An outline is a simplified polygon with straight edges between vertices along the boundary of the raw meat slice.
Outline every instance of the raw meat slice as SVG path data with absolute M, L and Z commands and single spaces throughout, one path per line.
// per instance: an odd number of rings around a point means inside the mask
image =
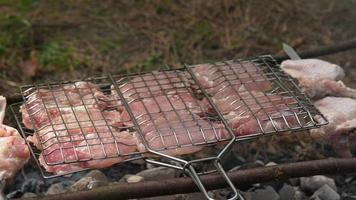
M 287 60 L 282 62 L 281 67 L 284 71 L 299 81 L 299 84 L 302 89 L 308 96 L 312 98 L 319 99 L 325 96 L 334 96 L 356 98 L 356 90 L 345 86 L 341 80 L 345 75 L 344 71 L 340 66 L 324 61 L 316 59 L 305 59 L 301 60 Z
M 32 93 L 21 108 L 24 123 L 26 127 L 35 129 L 35 135 L 27 137 L 27 140 L 35 145 L 38 149 L 42 150 L 41 154 L 39 158 L 41 164 L 45 167 L 47 171 L 58 174 L 75 171 L 86 168 L 103 168 L 121 162 L 126 159 L 128 153 L 137 152 L 136 140 L 131 133 L 118 131 L 123 125 L 119 109 L 115 109 L 117 104 L 112 96 L 107 96 L 102 93 L 96 85 L 86 82 L 77 82 L 73 84 L 68 84 L 60 88 L 55 88 L 51 90 L 40 89 Z M 34 127 L 32 127 L 31 118 L 34 122 Z
M 259 92 L 259 93 L 250 94 L 253 98 L 242 96 L 242 99 L 235 101 L 230 112 L 224 116 L 235 131 L 236 136 L 255 134 L 260 133 L 267 132 L 282 131 L 288 128 L 295 128 L 300 127 L 297 117 L 298 110 L 297 102 L 293 98 L 276 95 L 267 95 L 263 93 Z
M 197 100 L 188 92 L 163 96 L 155 96 L 151 98 L 146 98 L 129 103 L 131 110 L 139 125 L 150 148 L 157 151 L 162 151 L 167 154 L 172 155 L 180 155 L 193 153 L 199 151 L 204 147 L 201 146 L 191 146 L 206 143 L 210 143 L 222 140 L 228 138 L 226 131 L 221 124 L 214 123 L 212 122 L 209 124 L 208 120 L 201 118 L 198 114 L 206 113 L 209 108 L 206 107 L 207 102 Z M 133 126 L 131 119 L 126 110 L 121 115 L 125 125 L 129 126 Z M 141 151 L 147 151 L 144 146 L 139 142 L 138 146 Z
M 186 92 L 187 93 L 182 93 L 170 95 L 162 96 L 155 96 L 150 98 L 146 98 L 129 103 L 129 106 L 135 117 L 140 118 L 145 118 L 146 120 L 149 116 L 149 114 L 159 113 L 161 112 L 178 110 L 186 110 L 194 114 L 201 114 L 206 112 L 210 109 L 208 102 L 195 99 L 190 93 Z M 128 114 L 127 110 L 124 110 L 121 117 L 125 125 L 130 126 L 132 125 L 131 119 Z M 145 120 L 141 119 L 139 120 Z
M 27 145 L 25 143 L 24 139 L 19 136 L 8 136 L 6 137 L 0 137 L 0 180 L 4 180 L 9 179 L 14 176 L 19 169 L 21 169 L 28 160 L 30 155 L 29 152 Z M 0 125 L 3 126 L 5 125 Z
M 29 139 L 37 148 L 41 149 L 40 142 L 45 146 L 54 142 L 57 142 L 55 138 L 71 135 L 83 135 L 91 133 L 97 129 L 101 129 L 102 132 L 109 131 L 109 127 L 114 127 L 119 128 L 123 126 L 123 123 L 121 119 L 121 115 L 118 111 L 114 110 L 110 111 L 101 111 L 95 108 L 86 108 L 86 106 L 75 106 L 77 107 L 63 108 L 60 110 L 60 114 L 56 115 L 48 119 L 47 125 L 42 125 L 42 127 L 37 129 L 37 133 L 36 137 L 29 137 Z
M 348 142 L 350 132 L 356 129 L 356 101 L 355 99 L 340 97 L 326 97 L 315 102 L 315 105 L 329 122 L 328 124 L 317 129 L 310 130 L 311 135 L 314 139 L 319 140 L 325 140 L 330 142 L 335 152 L 338 156 L 347 157 L 353 157 L 348 146 L 349 140 Z M 318 122 L 323 122 L 323 118 L 319 117 L 315 117 Z
M 62 174 L 88 168 L 105 168 L 121 162 L 128 158 L 129 154 L 137 152 L 136 139 L 132 134 L 126 131 L 119 132 L 112 130 L 112 133 L 107 131 L 97 133 L 93 132 L 85 135 L 77 135 L 74 140 L 73 137 L 69 136 L 62 137 L 60 142 L 54 143 L 43 151 L 40 156 L 40 162 L 48 172 L 52 172 L 56 174 Z M 67 164 L 60 164 L 65 163 Z
M 285 129 L 288 127 L 300 127 L 294 113 L 297 112 L 297 103 L 293 98 L 272 94 L 266 94 L 261 91 L 248 90 L 242 85 L 238 90 L 229 86 L 222 89 L 215 94 L 212 98 L 213 101 L 217 107 L 222 113 L 232 128 L 234 128 L 236 132 L 236 136 L 246 135 L 266 132 L 277 131 Z
M 191 154 L 201 150 L 204 147 L 196 145 L 207 144 L 217 142 L 230 138 L 222 123 L 212 122 L 195 115 L 191 115 L 188 111 L 183 110 L 178 112 L 170 111 L 156 114 L 153 120 L 148 120 L 140 122 L 140 127 L 148 144 L 151 149 L 164 152 L 169 155 L 178 155 Z
M 199 82 L 202 86 L 211 96 L 215 96 L 216 93 L 227 87 L 233 88 L 237 90 L 242 86 L 249 90 L 267 91 L 272 88 L 270 81 L 268 81 L 263 72 L 257 65 L 250 62 L 244 62 L 242 66 L 242 64 L 230 62 L 225 62 L 227 63 L 222 63 L 213 65 L 211 64 L 207 64 L 193 65 L 192 70 Z
M 122 92 L 125 98 L 128 102 L 132 102 L 132 101 L 137 99 L 148 98 L 158 95 L 177 94 L 186 92 L 190 86 L 190 82 L 188 78 L 189 77 L 187 73 L 182 71 L 155 71 L 137 76 L 131 80 L 125 80 L 128 78 L 124 78 L 118 82 L 120 91 Z M 116 99 L 120 99 L 114 86 L 111 86 L 112 95 L 117 97 Z M 124 83 L 120 83 L 124 81 Z
M 243 104 L 243 100 L 250 100 L 259 97 L 264 96 L 264 93 L 259 91 L 252 91 L 246 90 L 244 86 L 241 86 L 239 89 L 235 90 L 235 88 L 228 86 L 224 88 L 223 88 L 216 93 L 212 98 L 213 101 L 220 111 L 224 114 L 228 113 L 242 106 Z
M 3 119 L 5 114 L 6 102 L 6 98 L 0 95 L 0 181 L 9 179 L 15 175 L 17 171 L 23 167 L 28 161 L 30 155 L 29 150 L 24 140 L 20 135 L 17 130 L 11 127 L 2 124 Z
M 26 127 L 30 129 L 36 129 L 40 128 L 44 125 L 48 124 L 50 119 L 55 118 L 60 115 L 61 109 L 67 110 L 72 108 L 70 107 L 81 106 L 85 105 L 88 109 L 93 108 L 102 110 L 108 106 L 108 102 L 112 102 L 112 100 L 105 96 L 94 84 L 86 82 L 75 82 L 77 83 L 64 85 L 62 88 L 55 88 L 51 90 L 44 89 L 40 89 L 35 91 L 29 95 L 24 105 L 21 106 L 20 111 L 22 114 L 23 122 Z M 33 121 L 33 125 L 32 126 L 31 117 Z

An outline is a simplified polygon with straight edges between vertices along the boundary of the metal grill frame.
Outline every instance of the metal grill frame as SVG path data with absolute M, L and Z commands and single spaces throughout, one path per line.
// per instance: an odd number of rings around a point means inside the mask
M 283 91 L 295 100 L 296 100 L 301 109 L 305 111 L 307 115 L 311 120 L 310 124 L 304 126 L 298 121 L 301 126 L 295 129 L 277 130 L 271 119 L 274 131 L 265 132 L 259 123 L 262 133 L 243 136 L 235 136 L 234 131 L 230 126 L 228 122 L 215 104 L 207 91 L 203 87 L 192 70 L 193 65 L 185 64 L 183 68 L 177 69 L 171 69 L 166 66 L 167 69 L 159 71 L 165 73 L 168 71 L 181 71 L 188 72 L 194 82 L 202 93 L 204 98 L 206 98 L 220 121 L 221 121 L 231 137 L 217 156 L 191 160 L 186 160 L 173 156 L 168 155 L 159 151 L 150 148 L 144 136 L 144 134 L 129 105 L 129 103 L 120 89 L 115 76 L 110 75 L 101 77 L 85 79 L 80 81 L 93 81 L 101 79 L 110 80 L 106 82 L 107 86 L 113 86 L 123 105 L 130 117 L 135 129 L 140 137 L 148 152 L 158 156 L 158 158 L 146 158 L 142 155 L 147 152 L 139 152 L 137 156 L 126 160 L 127 161 L 139 159 L 144 159 L 149 163 L 172 168 L 181 170 L 190 175 L 193 180 L 208 199 L 211 199 L 202 183 L 194 166 L 196 163 L 209 161 L 213 163 L 217 171 L 221 173 L 224 178 L 235 194 L 231 199 L 242 198 L 241 196 L 228 177 L 221 164 L 222 159 L 235 142 L 254 139 L 261 136 L 270 135 L 283 132 L 307 130 L 313 128 L 317 128 L 328 123 L 324 116 L 314 107 L 310 100 L 299 88 L 294 79 L 281 70 L 277 61 L 271 55 L 266 55 L 257 57 L 242 59 L 238 59 L 222 62 L 229 65 L 229 62 L 236 62 L 241 64 L 245 62 L 253 63 L 258 69 L 260 65 L 266 67 L 270 72 L 270 76 L 275 77 L 274 80 Z M 20 119 L 19 114 L 16 110 L 22 102 L 10 106 L 14 114 L 22 135 L 26 138 L 28 134 L 27 130 L 23 128 Z M 46 178 L 50 178 L 66 174 L 47 176 L 37 159 L 35 159 L 38 166 L 40 167 L 42 175 Z M 319 115 L 326 121 L 323 123 L 315 122 L 312 115 Z M 28 87 L 33 87 L 33 85 L 29 85 L 20 87 L 24 103 L 26 99 L 23 88 Z M 124 75 L 124 77 L 133 76 L 139 76 L 146 73 L 145 72 Z M 32 156 L 36 158 L 37 152 L 30 148 Z M 165 158 L 175 163 L 157 160 L 159 158 Z M 50 88 L 57 83 L 42 84 Z M 75 83 L 76 81 L 60 82 L 61 85 L 71 83 Z M 285 123 L 287 121 L 282 114 Z M 244 104 L 248 109 L 248 104 Z M 207 143 L 199 145 L 209 145 Z M 212 64 L 217 66 L 217 63 Z M 264 77 L 267 74 L 263 73 Z M 256 116 L 253 117 L 258 120 Z M 29 146 L 31 145 L 26 141 Z M 285 84 L 287 81 L 289 84 Z M 257 103 L 259 101 L 255 99 Z

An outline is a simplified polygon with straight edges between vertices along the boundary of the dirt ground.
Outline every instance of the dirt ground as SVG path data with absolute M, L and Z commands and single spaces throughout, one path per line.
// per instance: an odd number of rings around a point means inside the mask
M 275 55 L 282 53 L 282 42 L 288 43 L 298 50 L 306 50 L 356 39 L 356 0 L 295 0 L 285 1 L 281 0 L 269 1 L 258 0 L 244 1 L 240 0 L 228 1 L 201 0 L 189 1 L 150 0 L 130 1 L 89 1 L 85 0 L 51 1 L 29 0 L 0 0 L 0 94 L 10 97 L 17 94 L 21 85 L 36 82 L 71 80 L 108 74 L 116 74 L 160 68 L 166 64 L 173 67 L 180 67 L 184 63 L 199 63 L 267 54 Z M 247 144 L 242 144 L 235 148 L 248 160 L 265 159 L 283 162 L 329 157 L 328 151 L 320 152 L 321 144 L 311 144 L 307 133 L 284 138 L 274 137 Z M 346 83 L 352 87 L 356 87 L 356 49 L 320 58 L 341 65 L 346 71 Z M 298 144 L 302 150 L 298 151 L 287 148 L 291 144 Z M 267 148 L 260 148 L 262 143 Z

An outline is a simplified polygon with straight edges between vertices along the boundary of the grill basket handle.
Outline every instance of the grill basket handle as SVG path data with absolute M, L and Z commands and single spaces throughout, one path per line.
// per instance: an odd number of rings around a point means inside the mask
M 218 159 L 214 161 L 214 165 L 219 173 L 221 173 L 221 174 L 232 190 L 234 195 L 230 198 L 227 200 L 234 200 L 238 199 L 240 200 L 244 200 L 244 199 L 240 193 L 236 188 L 232 182 L 229 178 L 227 174 L 223 168 L 219 160 Z M 194 168 L 193 165 L 189 164 L 188 163 L 186 167 L 185 165 L 185 170 L 189 175 L 200 190 L 205 196 L 208 200 L 214 200 L 214 198 L 210 197 L 207 190 L 206 189 L 201 181 L 198 174 Z

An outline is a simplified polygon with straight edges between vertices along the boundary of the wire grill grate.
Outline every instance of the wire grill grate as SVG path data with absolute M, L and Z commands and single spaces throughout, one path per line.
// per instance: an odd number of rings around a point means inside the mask
M 24 103 L 19 103 L 12 106 L 17 121 L 23 136 L 28 138 L 28 143 L 39 167 L 44 166 L 46 171 L 55 171 L 57 167 L 64 167 L 65 172 L 70 167 L 70 173 L 88 168 L 106 167 L 112 164 L 145 157 L 150 153 L 180 162 L 187 166 L 195 161 L 186 161 L 175 157 L 180 155 L 193 153 L 199 151 L 205 146 L 220 143 L 226 144 L 217 157 L 222 156 L 233 142 L 279 132 L 304 130 L 324 125 L 312 119 L 317 115 L 321 116 L 311 102 L 300 90 L 294 81 L 280 69 L 278 63 L 270 56 L 261 56 L 256 58 L 235 60 L 206 64 L 186 66 L 180 69 L 171 69 L 141 73 L 92 78 L 81 81 L 27 85 L 21 87 Z M 20 106 L 22 113 L 18 112 Z

